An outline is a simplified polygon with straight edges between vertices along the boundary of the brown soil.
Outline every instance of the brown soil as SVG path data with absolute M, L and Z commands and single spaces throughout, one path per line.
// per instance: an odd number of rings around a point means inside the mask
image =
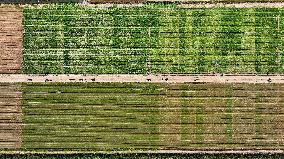
M 20 73 L 22 59 L 22 13 L 21 8 L 14 6 L 8 6 L 3 5 L 5 6 L 0 6 L 0 73 L 8 73 L 6 74 L 15 73 Z
M 20 91 L 20 86 L 17 84 L 6 84 L 0 83 L 0 149 L 7 148 L 12 149 L 16 149 L 21 147 L 21 124 L 20 126 L 21 120 L 21 97 L 22 95 Z

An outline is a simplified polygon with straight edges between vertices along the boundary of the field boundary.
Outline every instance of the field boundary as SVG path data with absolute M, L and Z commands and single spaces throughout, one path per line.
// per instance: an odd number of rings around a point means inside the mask
M 6 82 L 10 83 L 19 82 L 138 82 L 161 83 L 192 83 L 190 82 L 198 83 L 284 83 L 284 75 L 235 75 L 227 74 L 197 75 L 192 74 L 190 75 L 180 75 L 168 74 L 146 75 L 142 75 L 120 74 L 115 74 L 111 75 L 107 74 L 95 75 L 79 75 L 73 74 L 65 75 L 59 74 L 61 75 L 50 74 L 46 75 L 10 74 L 2 74 L 0 77 L 0 82 Z

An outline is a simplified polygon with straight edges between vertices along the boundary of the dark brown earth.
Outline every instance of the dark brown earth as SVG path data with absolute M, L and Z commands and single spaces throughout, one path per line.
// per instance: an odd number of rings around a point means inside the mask
M 0 6 L 0 73 L 10 74 L 13 73 L 20 73 L 21 66 L 22 60 L 22 14 L 21 8 L 20 8 L 16 6 L 10 6 L 6 5 L 8 6 Z

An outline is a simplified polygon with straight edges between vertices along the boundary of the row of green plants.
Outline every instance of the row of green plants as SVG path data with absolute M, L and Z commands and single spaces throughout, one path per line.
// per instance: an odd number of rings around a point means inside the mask
M 284 13 L 282 8 L 249 8 L 239 9 L 235 8 L 193 9 L 180 8 L 175 5 L 149 4 L 140 6 L 124 7 L 115 6 L 110 7 L 88 6 L 82 6 L 75 4 L 62 5 L 55 4 L 51 5 L 25 7 L 24 12 L 24 60 L 23 73 L 29 73 L 44 74 L 48 73 L 97 74 L 105 73 L 109 74 L 120 73 L 138 74 L 155 73 L 247 73 L 271 74 L 283 72 L 283 51 L 282 32 L 283 22 L 282 18 Z

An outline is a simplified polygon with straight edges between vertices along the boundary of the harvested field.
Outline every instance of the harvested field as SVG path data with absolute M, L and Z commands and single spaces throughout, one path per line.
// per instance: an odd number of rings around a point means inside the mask
M 0 73 L 20 73 L 21 71 L 22 57 L 22 9 L 18 7 L 10 5 L 1 5 L 0 8 Z
M 0 83 L 0 151 L 14 149 L 12 150 L 19 149 L 21 146 L 21 98 L 22 96 L 20 86 L 19 84 L 8 84 Z
M 149 4 L 140 6 L 124 7 L 109 7 L 70 5 L 48 5 L 41 7 L 28 7 L 24 9 L 24 37 L 25 41 L 24 48 L 24 73 L 45 74 L 205 74 L 218 73 L 241 74 L 247 73 L 254 74 L 284 74 L 282 57 L 283 47 L 282 43 L 283 33 L 283 8 L 191 8 L 181 8 L 174 5 Z
M 23 87 L 23 136 L 22 149 L 26 151 L 39 152 L 57 151 L 96 152 L 166 150 L 284 150 L 284 128 L 282 123 L 284 119 L 283 98 L 284 87 L 280 84 L 206 84 L 202 83 L 174 84 L 141 83 L 25 83 Z

